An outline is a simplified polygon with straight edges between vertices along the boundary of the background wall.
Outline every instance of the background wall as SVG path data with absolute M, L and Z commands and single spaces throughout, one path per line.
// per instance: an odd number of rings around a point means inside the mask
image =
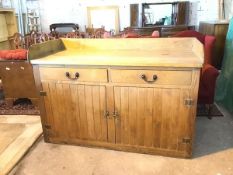
M 225 0 L 225 15 L 226 19 L 231 19 L 233 16 L 233 0 Z
M 64 0 L 66 1 L 58 0 L 37 0 L 39 1 L 42 30 L 42 31 L 47 32 L 49 31 L 49 25 L 53 23 L 62 23 L 69 22 L 76 23 L 80 25 L 80 30 L 83 31 L 85 30 L 85 25 L 87 26 L 88 23 L 87 18 L 87 7 L 92 6 L 103 6 L 114 5 L 119 6 L 119 10 L 120 30 L 122 30 L 126 27 L 130 26 L 130 4 L 135 4 L 137 3 L 141 5 L 142 3 L 163 2 L 184 1 L 186 0 L 87 0 Z M 218 20 L 218 0 L 190 0 L 190 24 L 198 26 L 199 21 L 208 20 Z M 20 0 L 25 2 L 27 0 Z M 141 6 L 139 7 L 140 11 L 141 11 Z M 19 0 L 13 0 L 18 2 Z M 30 2 L 29 5 L 33 5 Z M 228 1 L 233 1 L 231 0 L 225 0 Z

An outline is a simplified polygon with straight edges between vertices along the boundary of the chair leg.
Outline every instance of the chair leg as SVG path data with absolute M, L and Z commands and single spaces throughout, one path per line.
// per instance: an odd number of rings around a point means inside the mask
M 207 104 L 204 106 L 206 106 L 208 113 L 207 115 L 208 119 L 212 119 L 211 110 L 212 112 L 213 104 Z

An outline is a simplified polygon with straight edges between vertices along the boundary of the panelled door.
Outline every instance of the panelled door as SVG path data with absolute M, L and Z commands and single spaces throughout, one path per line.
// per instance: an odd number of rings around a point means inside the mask
M 46 114 L 46 119 L 45 123 L 49 125 L 50 131 L 50 136 L 54 138 L 62 138 L 62 140 L 67 141 L 74 139 L 85 139 L 96 141 L 107 141 L 107 120 L 105 116 L 106 104 L 106 90 L 105 86 L 93 85 L 87 85 L 67 83 L 62 83 L 46 81 L 47 82 L 42 82 L 42 87 L 46 94 L 44 98 Z
M 181 151 L 188 151 L 191 147 L 191 130 L 190 128 L 191 124 L 194 120 L 194 118 L 190 118 L 191 106 L 185 105 L 185 100 L 190 97 L 190 89 L 168 88 L 133 87 L 126 87 L 114 86 L 115 118 L 116 143 L 119 144 L 141 146 Z

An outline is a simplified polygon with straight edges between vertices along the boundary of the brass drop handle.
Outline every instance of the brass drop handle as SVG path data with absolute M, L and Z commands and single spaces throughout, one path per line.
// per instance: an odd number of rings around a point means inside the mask
M 72 78 L 69 72 L 66 72 L 65 74 L 68 79 L 73 80 L 77 80 L 79 77 L 80 76 L 78 72 L 76 72 L 74 77 Z
M 114 111 L 112 114 L 113 117 L 118 120 L 119 119 L 119 115 L 118 111 Z
M 148 80 L 145 74 L 143 74 L 140 76 L 142 80 L 143 79 L 145 82 L 149 83 L 153 83 L 158 79 L 157 75 L 154 74 L 152 78 L 152 80 Z
M 108 119 L 109 117 L 109 112 L 108 111 L 104 111 L 104 118 Z

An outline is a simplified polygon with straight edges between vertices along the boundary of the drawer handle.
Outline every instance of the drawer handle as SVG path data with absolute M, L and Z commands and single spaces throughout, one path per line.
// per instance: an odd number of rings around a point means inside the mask
M 152 80 L 148 80 L 145 74 L 142 74 L 141 76 L 141 80 L 142 78 L 145 82 L 150 83 L 152 83 L 156 81 L 158 79 L 157 75 L 153 75 L 153 76 Z
M 69 72 L 66 72 L 65 74 L 68 79 L 73 80 L 77 80 L 79 77 L 79 73 L 77 72 L 76 71 L 75 76 L 76 77 L 72 78 Z

